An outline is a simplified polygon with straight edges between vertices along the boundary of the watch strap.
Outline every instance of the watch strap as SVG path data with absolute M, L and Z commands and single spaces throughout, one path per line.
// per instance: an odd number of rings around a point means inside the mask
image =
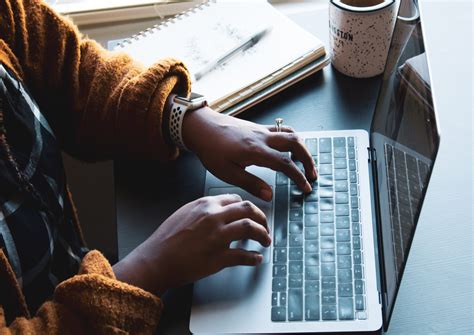
M 184 104 L 176 103 L 174 97 L 172 97 L 172 102 L 170 115 L 169 120 L 169 130 L 171 139 L 174 144 L 183 150 L 190 151 L 185 145 L 182 136 L 182 127 L 185 114 L 188 108 Z

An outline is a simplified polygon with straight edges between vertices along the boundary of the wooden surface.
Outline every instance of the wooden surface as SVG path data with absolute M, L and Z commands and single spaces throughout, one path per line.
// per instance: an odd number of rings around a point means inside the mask
M 468 1 L 443 1 L 422 1 L 422 18 L 426 32 L 428 56 L 430 63 L 438 119 L 441 129 L 441 146 L 418 226 L 388 334 L 473 334 L 473 286 L 472 131 L 472 32 L 469 38 L 469 27 L 472 22 L 472 3 Z M 176 162 L 165 164 L 146 162 L 115 162 L 119 257 L 123 257 L 156 229 L 161 222 L 183 204 L 202 196 L 205 170 L 193 155 L 186 154 Z M 256 122 L 272 124 L 275 117 L 283 117 L 286 123 L 301 131 L 322 129 L 369 128 L 380 79 L 359 80 L 346 78 L 328 67 L 323 72 L 311 77 L 268 101 L 240 116 Z M 160 326 L 160 334 L 188 334 L 188 328 L 191 288 L 187 287 L 171 292 L 165 297 L 166 308 Z M 295 20 L 324 39 L 328 21 L 315 14 L 293 14 Z M 462 156 L 463 162 L 455 163 Z

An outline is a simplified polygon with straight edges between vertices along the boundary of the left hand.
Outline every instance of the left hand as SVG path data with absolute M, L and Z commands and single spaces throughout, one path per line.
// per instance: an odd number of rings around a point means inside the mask
M 290 127 L 282 126 L 281 132 L 276 132 L 275 126 L 264 126 L 240 119 L 218 113 L 206 107 L 186 114 L 184 118 L 182 133 L 184 143 L 191 150 L 196 153 L 206 168 L 217 177 L 228 183 L 233 184 L 264 200 L 268 201 L 272 199 L 272 188 L 262 180 L 246 171 L 247 166 L 256 165 L 283 172 L 296 183 L 300 189 L 307 193 L 311 192 L 311 186 L 307 180 L 315 180 L 317 176 L 313 159 L 301 140 Z M 295 159 L 302 162 L 305 172 L 304 174 L 286 152 L 291 153 Z

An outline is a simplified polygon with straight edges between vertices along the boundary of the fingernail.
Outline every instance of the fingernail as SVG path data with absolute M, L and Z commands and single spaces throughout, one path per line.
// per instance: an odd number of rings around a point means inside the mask
M 317 175 L 316 168 L 313 168 L 312 175 L 313 179 L 316 180 L 317 179 Z
M 310 193 L 312 190 L 312 189 L 311 185 L 307 182 L 306 181 L 305 187 L 305 191 L 306 193 Z
M 261 189 L 260 193 L 260 197 L 265 200 L 267 201 L 271 201 L 272 199 L 272 192 L 270 190 L 266 189 Z
M 256 259 L 256 263 L 259 264 L 261 264 L 263 260 L 263 255 L 260 254 L 256 254 L 255 259 Z

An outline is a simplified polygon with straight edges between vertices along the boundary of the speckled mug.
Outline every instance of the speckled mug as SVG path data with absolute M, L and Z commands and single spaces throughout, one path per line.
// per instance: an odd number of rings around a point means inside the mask
M 332 54 L 332 64 L 337 70 L 346 75 L 358 78 L 367 78 L 381 74 L 384 70 L 386 60 L 396 19 L 399 4 L 399 0 L 330 0 L 329 12 L 330 46 Z

